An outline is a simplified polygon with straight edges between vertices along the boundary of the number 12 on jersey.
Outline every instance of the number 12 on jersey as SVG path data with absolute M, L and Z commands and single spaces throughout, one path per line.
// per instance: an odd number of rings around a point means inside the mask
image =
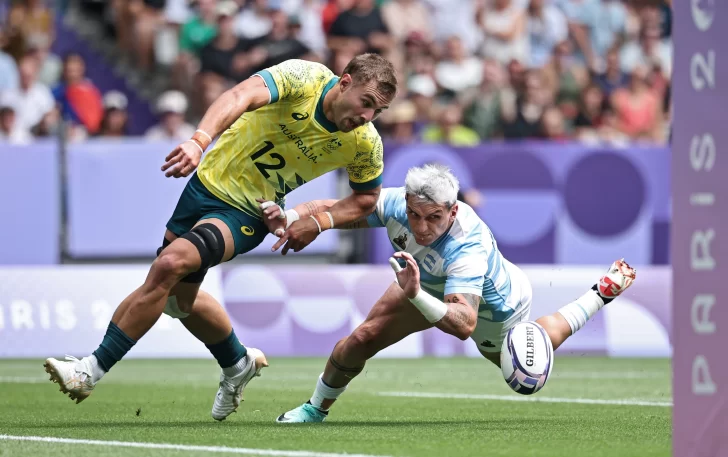
M 269 156 L 278 162 L 274 164 L 268 164 L 256 161 L 260 158 L 275 148 L 274 144 L 269 141 L 264 141 L 263 146 L 251 156 L 255 166 L 266 179 L 270 178 L 270 175 L 267 170 L 278 170 L 284 168 L 286 164 L 285 160 L 279 153 L 271 153 Z

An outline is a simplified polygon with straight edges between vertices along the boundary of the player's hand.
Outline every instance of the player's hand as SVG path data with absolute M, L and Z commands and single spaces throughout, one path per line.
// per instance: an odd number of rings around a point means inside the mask
M 394 271 L 396 275 L 398 283 L 407 297 L 411 299 L 416 297 L 420 289 L 420 274 L 418 265 L 412 255 L 403 251 L 395 253 L 389 260 L 390 265 Z M 396 259 L 404 259 L 406 263 L 405 269 L 402 269 Z
M 287 223 L 287 218 L 285 213 L 279 205 L 274 202 L 265 200 L 264 198 L 257 198 L 256 201 L 260 203 L 259 207 L 262 211 L 263 221 L 269 231 L 279 238 L 284 234 Z
M 278 241 L 273 245 L 272 249 L 273 253 L 283 246 L 281 254 L 286 255 L 291 248 L 294 252 L 299 252 L 316 239 L 319 234 L 319 230 L 315 221 L 309 217 L 297 221 L 291 224 L 285 231 Z
M 202 152 L 197 144 L 190 140 L 187 140 L 179 145 L 165 158 L 165 162 L 161 169 L 165 174 L 166 177 L 173 177 L 177 178 L 189 176 L 196 168 L 201 160 Z

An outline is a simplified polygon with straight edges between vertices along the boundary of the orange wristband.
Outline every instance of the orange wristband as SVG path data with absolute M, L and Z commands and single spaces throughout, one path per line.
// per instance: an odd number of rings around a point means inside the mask
M 311 216 L 318 223 L 321 232 L 333 228 L 333 219 L 328 211 L 324 213 L 318 213 L 312 216 Z
M 203 132 L 199 130 L 193 134 L 191 140 L 192 140 L 199 144 L 201 148 L 205 151 L 211 142 L 210 136 Z

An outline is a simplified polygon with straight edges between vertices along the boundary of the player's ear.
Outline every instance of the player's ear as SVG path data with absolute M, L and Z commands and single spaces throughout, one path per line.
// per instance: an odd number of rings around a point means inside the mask
M 343 74 L 339 81 L 340 88 L 342 92 L 349 88 L 353 85 L 353 81 L 351 75 L 347 73 Z
M 450 210 L 450 222 L 452 222 L 455 220 L 458 210 L 458 206 L 457 201 L 452 207 Z

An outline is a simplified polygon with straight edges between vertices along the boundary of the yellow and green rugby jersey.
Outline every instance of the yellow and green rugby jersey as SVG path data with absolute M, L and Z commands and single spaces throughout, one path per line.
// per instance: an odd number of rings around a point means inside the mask
M 323 101 L 326 94 L 339 80 L 325 65 L 301 60 L 289 60 L 259 72 L 254 77 L 261 77 L 270 91 L 270 103 L 252 112 L 246 112 L 228 129 L 222 134 L 213 148 L 204 157 L 197 171 L 200 180 L 210 192 L 223 201 L 252 215 L 260 216 L 256 197 L 280 202 L 285 195 L 301 185 L 337 168 L 346 167 L 351 187 L 356 190 L 367 190 L 375 188 L 381 184 L 383 168 L 383 148 L 381 139 L 374 126 L 369 123 L 347 133 L 340 132 L 333 123 L 324 116 Z

